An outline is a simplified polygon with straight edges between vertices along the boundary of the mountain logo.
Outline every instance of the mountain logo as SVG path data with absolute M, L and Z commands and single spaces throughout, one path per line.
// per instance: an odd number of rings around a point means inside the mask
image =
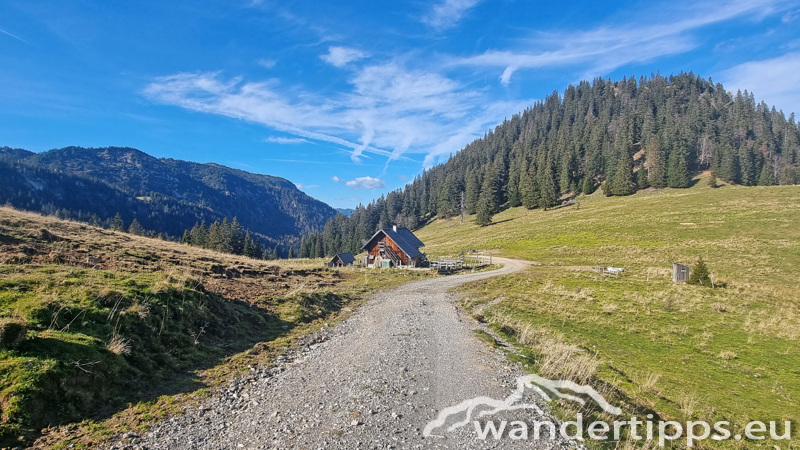
M 534 403 L 519 403 L 522 399 L 526 389 L 529 388 L 548 402 L 558 399 L 565 399 L 574 401 L 582 405 L 586 405 L 586 400 L 576 394 L 584 394 L 592 399 L 607 413 L 619 416 L 622 412 L 620 408 L 612 405 L 591 386 L 578 384 L 567 380 L 550 380 L 534 374 L 517 377 L 516 382 L 517 387 L 515 391 L 503 400 L 482 396 L 463 401 L 457 405 L 445 408 L 438 415 L 436 419 L 429 422 L 423 430 L 423 436 L 427 438 L 433 435 L 433 431 L 444 426 L 450 417 L 458 414 L 465 413 L 463 420 L 455 422 L 447 428 L 448 432 L 464 426 L 472 421 L 476 408 L 483 406 L 490 408 L 479 412 L 475 418 L 480 418 L 493 415 L 500 412 L 524 409 L 530 409 L 541 415 L 543 411 Z M 563 391 L 572 391 L 574 395 Z

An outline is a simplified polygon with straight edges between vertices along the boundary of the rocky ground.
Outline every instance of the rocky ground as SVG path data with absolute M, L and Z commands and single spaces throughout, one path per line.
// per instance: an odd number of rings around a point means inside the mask
M 237 378 L 202 404 L 152 427 L 146 435 L 126 434 L 107 443 L 108 448 L 172 449 L 362 448 L 369 449 L 400 448 L 560 448 L 574 445 L 562 440 L 512 440 L 505 436 L 499 440 L 479 440 L 473 423 L 449 432 L 444 426 L 425 439 L 424 427 L 443 409 L 480 395 L 502 400 L 514 390 L 516 378 L 523 374 L 505 359 L 501 351 L 487 347 L 471 331 L 481 326 L 460 309 L 457 296 L 447 291 L 464 282 L 519 270 L 525 263 L 504 259 L 505 266 L 497 271 L 446 277 L 411 283 L 376 296 L 349 319 L 334 328 L 325 328 L 307 337 L 304 343 L 282 358 L 272 367 L 253 367 L 249 375 Z M 516 418 L 527 421 L 550 419 L 534 411 L 515 411 Z M 448 425 L 466 416 L 451 416 Z M 509 413 L 496 420 L 515 420 Z

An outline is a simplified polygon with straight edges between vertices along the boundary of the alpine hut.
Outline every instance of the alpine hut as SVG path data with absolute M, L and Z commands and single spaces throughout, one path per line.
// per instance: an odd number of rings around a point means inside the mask
M 365 261 L 368 268 L 409 267 L 420 267 L 428 258 L 418 249 L 425 244 L 417 238 L 411 231 L 403 227 L 394 226 L 391 228 L 386 228 L 379 230 L 363 245 L 362 250 L 368 252 Z
M 355 261 L 355 257 L 351 253 L 340 253 L 335 255 L 331 261 L 325 264 L 325 266 L 330 267 L 335 267 L 352 266 Z

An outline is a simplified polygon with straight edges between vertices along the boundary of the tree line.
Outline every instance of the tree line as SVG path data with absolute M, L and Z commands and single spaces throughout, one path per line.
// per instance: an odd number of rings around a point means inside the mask
M 688 73 L 666 77 L 659 75 L 613 81 L 601 79 L 569 86 L 562 95 L 556 91 L 520 114 L 514 115 L 454 155 L 445 163 L 426 170 L 404 188 L 386 194 L 366 205 L 359 205 L 349 217 L 340 215 L 328 220 L 323 231 L 305 236 L 301 243 L 300 256 L 321 257 L 344 251 L 359 253 L 363 241 L 378 229 L 395 224 L 413 229 L 436 217 L 447 218 L 463 213 L 475 214 L 478 225 L 487 225 L 502 206 L 546 209 L 556 206 L 564 196 L 590 194 L 600 188 L 605 195 L 629 195 L 646 188 L 685 188 L 691 186 L 693 174 L 710 169 L 714 185 L 717 177 L 729 183 L 750 186 L 799 184 L 800 129 L 792 113 L 788 116 L 763 102 L 757 103 L 752 92 L 729 93 L 722 85 Z

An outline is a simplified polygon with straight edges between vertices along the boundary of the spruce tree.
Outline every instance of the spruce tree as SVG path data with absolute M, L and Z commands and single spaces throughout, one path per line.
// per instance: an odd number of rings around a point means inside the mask
M 688 169 L 685 152 L 679 149 L 675 149 L 670 155 L 668 159 L 668 178 L 667 183 L 670 188 L 684 188 L 689 187 L 690 181 Z
M 145 234 L 145 230 L 141 225 L 138 220 L 139 219 L 134 218 L 128 230 L 128 233 L 136 235 L 142 236 Z
M 595 184 L 593 178 L 594 177 L 588 176 L 583 180 L 582 192 L 587 195 L 588 195 L 592 194 L 595 190 Z
M 710 278 L 710 274 L 709 270 L 702 257 L 701 257 L 696 264 L 692 267 L 689 279 L 687 282 L 688 284 L 710 286 L 711 284 Z
M 649 182 L 648 170 L 643 167 L 641 167 L 637 173 L 637 189 L 646 189 L 650 187 Z
M 294 252 L 293 247 L 290 246 L 289 249 L 288 255 L 288 259 L 294 259 Z
M 711 188 L 715 188 L 719 187 L 717 180 L 717 176 L 712 173 L 709 178 L 708 182 L 708 186 Z
M 763 166 L 762 170 L 759 176 L 758 183 L 759 186 L 771 186 L 776 184 L 775 181 L 774 172 L 770 163 L 768 159 L 767 162 Z
M 539 207 L 539 192 L 537 184 L 535 182 L 535 177 L 531 172 L 531 170 L 525 170 L 521 173 L 520 184 L 520 191 L 522 198 L 522 205 L 527 209 L 533 209 Z
M 110 223 L 110 229 L 114 230 L 115 231 L 123 231 L 124 227 L 124 224 L 121 216 L 119 212 L 113 217 L 113 218 Z
M 466 210 L 467 214 L 475 214 L 480 193 L 480 180 L 477 171 L 471 171 L 467 173 L 467 178 L 465 196 Z
M 624 151 L 619 160 L 617 169 L 613 181 L 612 192 L 614 195 L 623 196 L 632 194 L 633 190 L 631 186 L 633 182 L 633 161 L 628 151 Z
M 546 209 L 557 205 L 558 195 L 556 191 L 556 187 L 552 168 L 552 164 L 550 160 L 546 160 L 544 164 L 541 164 L 538 181 L 539 181 L 540 191 L 539 206 L 546 210 Z
M 489 214 L 493 215 L 499 211 L 499 206 L 497 202 L 499 188 L 498 177 L 498 172 L 496 167 L 493 163 L 487 169 L 479 198 L 478 213 L 483 208 L 487 209 Z M 481 206 L 481 202 L 485 202 L 485 205 Z
M 486 226 L 492 223 L 493 214 L 490 197 L 483 192 L 482 192 L 479 198 L 477 207 L 476 216 L 476 224 L 481 227 Z

